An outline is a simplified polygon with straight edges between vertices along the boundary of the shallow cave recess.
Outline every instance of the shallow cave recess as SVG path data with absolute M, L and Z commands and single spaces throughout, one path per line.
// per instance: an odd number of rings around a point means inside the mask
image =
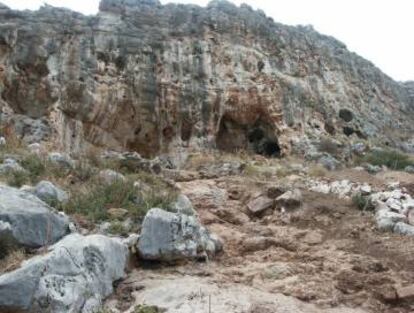
M 233 153 L 242 150 L 248 151 L 268 157 L 281 157 L 281 149 L 273 128 L 272 128 L 270 124 L 259 120 L 252 125 L 243 125 L 227 117 L 223 117 L 220 123 L 219 130 L 216 137 L 217 148 L 220 150 Z

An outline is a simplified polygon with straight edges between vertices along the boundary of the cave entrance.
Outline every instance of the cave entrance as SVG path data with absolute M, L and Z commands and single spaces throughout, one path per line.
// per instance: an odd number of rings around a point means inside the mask
M 245 150 L 268 157 L 281 157 L 281 148 L 272 128 L 270 125 L 260 120 L 251 126 L 242 125 L 225 116 L 221 120 L 218 134 L 217 134 L 216 140 L 217 148 L 224 151 L 231 152 L 236 152 L 240 150 Z

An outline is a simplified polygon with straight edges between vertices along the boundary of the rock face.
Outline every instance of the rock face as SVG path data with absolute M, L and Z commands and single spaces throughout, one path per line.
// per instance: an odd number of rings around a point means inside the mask
M 49 312 L 61 313 L 90 312 L 96 312 L 105 297 L 113 292 L 113 282 L 123 277 L 128 251 L 127 246 L 114 239 L 98 235 L 84 237 L 78 234 L 68 236 L 51 248 L 50 252 L 43 256 L 36 257 L 25 262 L 20 269 L 0 276 L 0 311 Z
M 0 186 L 0 222 L 8 224 L 11 230 L 13 239 L 20 245 L 31 248 L 37 248 L 45 245 L 54 243 L 69 232 L 69 219 L 64 215 L 54 213 L 51 208 L 38 198 L 30 193 L 13 188 L 4 186 Z
M 99 15 L 89 17 L 66 10 L 45 6 L 35 12 L 19 12 L 0 6 L 0 67 L 1 121 L 22 130 L 20 135 L 30 141 L 51 138 L 65 150 L 81 150 L 91 144 L 138 152 L 145 157 L 188 147 L 217 147 L 224 150 L 250 149 L 262 154 L 275 156 L 289 152 L 291 139 L 305 133 L 344 137 L 359 137 L 376 136 L 392 145 L 403 136 L 414 133 L 410 121 L 414 109 L 411 84 L 400 84 L 387 77 L 371 63 L 348 51 L 345 45 L 331 37 L 319 34 L 310 27 L 294 27 L 281 25 L 245 4 L 239 7 L 225 1 L 213 1 L 205 8 L 192 5 L 160 5 L 158 1 L 140 0 L 101 0 Z M 22 115 L 26 118 L 16 120 L 15 115 Z
M 138 242 L 138 249 L 140 257 L 147 260 L 167 261 L 171 261 L 201 257 L 212 256 L 221 249 L 220 241 L 214 235 L 210 235 L 206 229 L 200 224 L 194 216 L 190 216 L 183 214 L 167 212 L 158 208 L 154 208 L 148 212 L 143 222 L 141 235 Z

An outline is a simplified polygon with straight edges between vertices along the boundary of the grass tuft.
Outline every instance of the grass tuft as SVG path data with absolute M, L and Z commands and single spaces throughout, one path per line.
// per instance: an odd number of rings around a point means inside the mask
M 375 150 L 370 152 L 363 157 L 358 159 L 358 163 L 368 163 L 373 165 L 382 166 L 384 165 L 393 170 L 402 170 L 409 166 L 414 166 L 414 162 L 413 158 L 408 155 L 395 150 Z

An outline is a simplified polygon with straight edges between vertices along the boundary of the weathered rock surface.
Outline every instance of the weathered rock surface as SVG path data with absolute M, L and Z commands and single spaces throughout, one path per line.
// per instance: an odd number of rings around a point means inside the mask
M 46 245 L 55 243 L 69 232 L 69 221 L 67 216 L 53 212 L 51 208 L 45 203 L 35 196 L 29 193 L 13 188 L 4 186 L 0 186 L 0 221 L 9 224 L 11 229 L 13 238 L 20 245 L 31 248 L 37 248 Z
M 125 176 L 113 170 L 107 169 L 99 172 L 99 177 L 104 183 L 109 185 L 117 182 L 121 182 L 126 180 Z
M 74 167 L 75 163 L 73 159 L 68 155 L 63 153 L 56 152 L 52 152 L 48 154 L 48 160 L 52 163 L 64 169 L 69 169 Z
M 258 216 L 263 214 L 274 207 L 274 200 L 266 196 L 262 195 L 259 196 L 251 200 L 247 205 L 247 207 L 249 211 L 252 215 L 254 215 Z
M 280 294 L 270 293 L 259 289 L 238 284 L 225 283 L 217 284 L 207 278 L 199 277 L 175 277 L 171 275 L 160 277 L 153 277 L 142 279 L 141 273 L 137 273 L 132 277 L 131 281 L 138 278 L 141 288 L 136 294 L 136 304 L 154 305 L 167 313 L 183 313 L 204 312 L 227 313 L 272 313 L 276 312 L 297 313 L 363 313 L 368 312 L 361 309 L 355 309 L 343 307 L 333 308 L 321 308 L 312 304 L 302 302 L 294 298 Z
M 146 260 L 169 261 L 173 261 L 183 259 L 189 259 L 201 257 L 212 256 L 221 250 L 221 244 L 218 238 L 210 233 L 199 223 L 195 217 L 177 213 L 172 213 L 156 208 L 149 211 L 145 217 L 142 227 L 141 234 L 138 243 L 138 250 L 140 257 Z
M 68 201 L 69 199 L 69 195 L 63 190 L 52 183 L 48 181 L 40 181 L 33 189 L 33 194 L 37 196 L 40 199 L 52 206 L 59 203 L 64 203 Z
M 276 204 L 279 208 L 290 209 L 298 208 L 302 203 L 302 194 L 300 190 L 298 189 L 294 189 L 286 192 L 277 198 L 276 199 Z
M 177 198 L 177 199 L 172 205 L 172 210 L 177 213 L 189 215 L 191 216 L 196 215 L 196 211 L 195 211 L 193 206 L 191 202 L 188 197 L 183 194 L 180 194 Z
M 8 158 L 4 160 L 2 164 L 0 164 L 0 174 L 8 174 L 14 172 L 25 172 L 24 168 L 15 160 L 10 158 Z
M 113 290 L 113 282 L 121 279 L 124 275 L 128 251 L 128 247 L 117 240 L 98 235 L 94 235 L 85 237 L 78 234 L 72 234 L 50 248 L 49 254 L 35 257 L 27 261 L 17 270 L 0 276 L 0 310 L 11 311 L 69 313 L 91 313 L 97 310 L 105 297 L 111 294 Z
M 27 141 L 43 140 L 49 136 L 65 150 L 80 150 L 92 144 L 111 148 L 137 151 L 145 157 L 187 147 L 215 147 L 229 151 L 249 149 L 262 154 L 276 156 L 289 151 L 291 138 L 304 134 L 340 136 L 345 138 L 375 136 L 394 145 L 402 141 L 409 143 L 414 129 L 410 121 L 414 110 L 411 84 L 397 83 L 384 74 L 371 63 L 348 51 L 343 43 L 303 26 L 293 27 L 276 23 L 270 18 L 246 5 L 238 7 L 226 1 L 212 1 L 207 7 L 175 5 L 142 0 L 130 1 L 102 0 L 98 16 L 87 16 L 45 5 L 38 11 L 13 11 L 4 6 L 0 10 L 0 67 L 1 121 L 16 126 Z M 13 119 L 16 114 L 26 118 Z

